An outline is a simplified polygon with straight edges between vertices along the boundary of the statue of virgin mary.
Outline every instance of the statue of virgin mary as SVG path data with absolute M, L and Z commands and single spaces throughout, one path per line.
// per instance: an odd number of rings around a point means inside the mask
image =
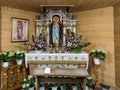
M 52 23 L 50 25 L 50 31 L 49 35 L 50 37 L 49 41 L 51 41 L 48 43 L 53 44 L 57 43 L 61 46 L 63 42 L 63 25 L 60 21 L 60 17 L 58 15 L 54 15 L 52 18 Z

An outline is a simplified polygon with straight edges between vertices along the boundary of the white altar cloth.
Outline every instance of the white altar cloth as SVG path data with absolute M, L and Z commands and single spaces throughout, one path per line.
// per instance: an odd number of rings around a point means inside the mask
M 25 63 L 27 68 L 28 66 L 28 61 L 55 61 L 53 60 L 57 61 L 55 60 L 60 61 L 74 61 L 72 62 L 77 61 L 87 61 L 87 65 L 86 68 L 88 68 L 89 54 L 85 53 L 87 52 L 75 53 L 49 53 L 36 51 L 32 51 L 28 53 L 25 55 Z

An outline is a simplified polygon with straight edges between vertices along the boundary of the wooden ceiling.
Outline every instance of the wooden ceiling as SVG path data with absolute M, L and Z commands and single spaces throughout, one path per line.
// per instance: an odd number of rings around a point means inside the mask
M 59 7 L 65 6 L 70 7 L 70 12 L 74 12 L 87 10 L 99 8 L 110 6 L 116 5 L 115 4 L 120 2 L 120 0 L 0 0 L 0 4 L 2 4 L 2 6 L 5 6 L 14 8 L 26 10 L 30 11 L 39 12 L 43 12 L 43 7 L 46 6 L 61 6 Z

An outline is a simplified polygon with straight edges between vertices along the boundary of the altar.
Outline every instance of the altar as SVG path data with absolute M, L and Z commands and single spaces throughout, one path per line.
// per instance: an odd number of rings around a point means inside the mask
M 49 82 L 50 84 L 50 82 L 54 83 L 52 82 L 65 83 L 77 83 L 85 86 L 86 85 L 85 80 L 86 77 L 90 75 L 88 74 L 87 70 L 89 61 L 89 54 L 85 53 L 86 52 L 76 53 L 51 53 L 35 51 L 32 51 L 28 53 L 25 56 L 26 67 L 28 67 L 29 65 L 30 74 L 34 75 L 35 77 L 36 75 L 37 83 L 37 87 L 36 85 L 37 90 L 38 90 L 39 84 L 38 86 L 38 81 L 39 83 L 42 82 Z M 44 72 L 45 68 L 51 68 L 51 69 L 53 73 L 45 74 Z M 72 78 L 69 78 L 70 76 Z M 47 79 L 46 77 L 47 75 Z M 66 78 L 67 76 L 68 78 Z
M 37 65 L 42 64 L 47 64 L 45 65 L 52 64 L 61 64 L 61 65 L 65 64 L 76 65 L 80 65 L 78 67 L 78 69 L 81 64 L 83 65 L 84 63 L 86 70 L 88 68 L 89 56 L 90 55 L 84 52 L 78 53 L 52 53 L 42 52 L 36 51 L 32 51 L 28 53 L 27 53 L 25 57 L 26 67 L 28 67 L 28 64 L 39 64 Z

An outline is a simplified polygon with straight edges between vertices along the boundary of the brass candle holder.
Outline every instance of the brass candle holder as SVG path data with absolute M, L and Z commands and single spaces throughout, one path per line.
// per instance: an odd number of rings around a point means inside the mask
M 62 53 L 65 53 L 65 48 L 63 43 L 62 48 Z
M 50 53 L 53 53 L 52 44 L 50 44 Z
M 58 53 L 59 53 L 59 43 L 55 43 L 55 52 Z

